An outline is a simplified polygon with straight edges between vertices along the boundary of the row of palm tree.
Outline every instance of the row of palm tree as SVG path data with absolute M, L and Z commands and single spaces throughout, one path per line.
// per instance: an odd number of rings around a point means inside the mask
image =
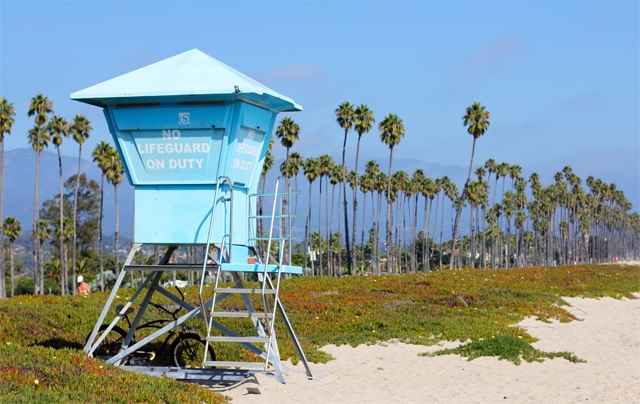
M 402 170 L 386 176 L 374 160 L 367 162 L 364 174 L 358 178 L 360 200 L 364 203 L 364 212 L 358 219 L 363 227 L 359 249 L 361 269 L 370 260 L 374 274 L 378 272 L 379 254 L 376 250 L 381 212 L 381 202 L 385 197 L 393 212 L 386 236 L 391 242 L 387 244 L 387 252 L 394 251 L 399 253 L 389 261 L 399 264 L 400 252 L 404 250 L 409 261 L 405 267 L 414 272 L 420 263 L 424 270 L 434 269 L 430 265 L 442 268 L 442 258 L 454 251 L 455 259 L 449 259 L 449 266 L 457 267 L 468 265 L 486 267 L 565 264 L 611 260 L 617 257 L 638 257 L 640 226 L 638 213 L 628 213 L 632 205 L 616 187 L 590 177 L 586 180 L 591 191 L 587 192 L 580 187 L 581 180 L 567 166 L 556 178 L 556 183 L 542 188 L 537 174 L 532 174 L 528 181 L 520 176 L 521 168 L 517 165 L 497 164 L 491 159 L 476 171 L 477 179 L 470 180 L 466 189 L 465 205 L 470 207 L 469 236 L 465 236 L 456 254 L 451 242 L 444 242 L 445 208 L 449 205 L 453 220 L 460 196 L 457 186 L 446 176 L 434 180 L 425 176 L 422 170 L 416 170 L 412 177 Z M 331 258 L 335 251 L 335 225 L 333 211 L 335 186 L 341 182 L 348 183 L 355 193 L 356 173 L 350 170 L 345 181 L 342 177 L 343 167 L 334 163 L 327 154 L 317 158 L 311 157 L 304 160 L 301 166 L 309 183 L 309 204 L 316 200 L 322 205 L 314 210 L 318 215 L 318 226 L 313 230 L 312 207 L 308 206 L 305 230 L 305 247 L 326 252 L 326 261 L 320 263 L 317 274 L 330 274 L 341 273 L 340 262 Z M 314 187 L 322 192 L 323 179 L 333 184 L 333 192 L 326 203 L 323 198 L 313 198 Z M 294 162 L 280 166 L 282 175 L 292 177 Z M 511 189 L 498 192 L 500 177 L 504 185 L 507 177 L 511 177 Z M 495 175 L 494 202 L 490 202 L 491 198 L 490 185 L 491 175 Z M 439 241 L 434 248 L 419 239 L 428 240 L 432 237 Z M 327 211 L 324 217 L 331 225 L 322 229 L 322 209 Z M 419 205 L 424 209 L 423 224 L 418 222 Z M 364 226 L 368 226 L 371 241 L 366 245 Z M 407 241 L 410 248 L 401 248 Z M 367 210 L 367 201 L 370 197 L 371 204 Z M 369 259 L 361 258 L 366 251 Z M 417 250 L 418 245 L 422 245 L 422 251 Z M 436 257 L 435 263 L 429 256 Z M 494 166 L 501 168 L 494 172 Z M 320 186 L 315 187 L 316 179 Z
M 467 265 L 486 267 L 567 263 L 589 260 L 609 260 L 618 255 L 638 255 L 638 215 L 629 213 L 632 206 L 621 191 L 609 193 L 615 200 L 604 199 L 602 190 L 592 189 L 589 195 L 579 188 L 581 181 L 568 166 L 554 177 L 557 183 L 542 189 L 537 173 L 528 178 L 531 188 L 529 198 L 526 193 L 527 181 L 521 177 L 522 169 L 519 165 L 498 164 L 491 159 L 476 171 L 477 180 L 472 180 L 473 164 L 477 140 L 490 128 L 490 113 L 477 101 L 467 108 L 462 118 L 463 124 L 473 139 L 471 158 L 467 179 L 461 192 L 448 177 L 433 180 L 425 176 L 423 170 L 417 170 L 411 180 L 403 170 L 392 174 L 393 149 L 403 139 L 405 130 L 401 119 L 390 113 L 378 126 L 381 141 L 390 148 L 389 175 L 380 174 L 376 161 L 369 161 L 362 176 L 358 173 L 359 146 L 362 135 L 371 131 L 375 117 L 365 104 L 356 108 L 346 101 L 335 110 L 336 120 L 345 133 L 342 162 L 339 166 L 327 155 L 304 159 L 296 152 L 289 154 L 289 150 L 299 137 L 300 127 L 289 117 L 285 117 L 275 133 L 287 150 L 287 156 L 279 169 L 284 177 L 296 177 L 302 167 L 309 182 L 309 202 L 305 227 L 304 252 L 326 245 L 326 274 L 342 273 L 341 253 L 333 260 L 335 186 L 339 184 L 338 201 L 342 200 L 344 219 L 337 239 L 344 240 L 347 269 L 346 274 L 357 268 L 357 248 L 363 256 L 366 218 L 371 218 L 370 234 L 376 238 L 371 244 L 370 258 L 374 273 L 380 273 L 380 203 L 385 195 L 386 209 L 385 245 L 388 254 L 398 250 L 398 237 L 409 240 L 409 270 L 415 271 L 420 260 L 423 269 L 430 270 L 430 260 L 427 256 L 434 198 L 436 202 L 433 236 L 440 215 L 440 239 L 437 265 L 442 268 L 443 251 L 444 205 L 446 197 L 450 202 L 452 222 L 451 240 L 447 247 L 454 257 L 448 261 L 449 269 L 462 266 L 464 253 L 475 257 L 465 261 Z M 347 135 L 354 127 L 358 137 L 354 170 L 348 172 L 344 162 Z M 462 249 L 456 248 L 462 209 L 470 207 L 470 232 Z M 363 215 L 360 247 L 357 246 L 358 200 L 366 201 L 371 191 L 371 216 Z M 311 221 L 313 184 L 317 179 L 319 186 L 318 226 L 315 232 Z M 408 238 L 399 229 L 398 215 L 413 207 Z M 417 226 L 418 195 L 424 195 L 424 224 L 420 234 Z M 353 192 L 352 227 L 348 225 L 347 182 Z M 618 217 L 618 228 L 605 233 L 605 218 Z M 326 195 L 325 233 L 322 229 L 323 178 Z M 425 238 L 421 260 L 417 256 L 418 234 Z M 273 163 L 273 157 L 269 155 L 263 170 L 263 180 Z M 490 182 L 492 173 L 494 177 L 493 201 L 489 203 Z M 603 182 L 590 177 L 586 183 L 601 184 L 600 188 L 608 188 Z M 500 177 L 502 181 L 501 200 L 495 202 Z M 511 191 L 504 191 L 506 177 L 511 177 Z M 593 240 L 597 247 L 589 246 L 590 234 L 598 234 Z M 398 257 L 388 257 L 388 263 L 398 263 Z M 588 214 L 608 210 L 605 216 L 600 213 L 595 217 Z M 374 193 L 378 196 L 377 221 Z M 329 203 L 328 183 L 333 186 Z M 290 127 L 295 127 L 295 137 L 290 135 Z M 323 274 L 322 261 L 320 267 L 316 273 Z M 394 239 L 394 205 L 396 210 Z M 314 243 L 314 236 L 323 240 Z M 620 242 L 626 246 L 620 251 Z

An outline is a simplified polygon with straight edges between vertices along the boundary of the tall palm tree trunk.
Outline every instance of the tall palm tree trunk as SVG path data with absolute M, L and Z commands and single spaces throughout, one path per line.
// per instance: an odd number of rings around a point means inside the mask
M 288 233 L 287 223 L 287 218 L 286 217 L 288 209 L 287 208 L 289 201 L 287 200 L 287 196 L 286 192 L 290 190 L 291 187 L 288 176 L 289 174 L 289 153 L 290 149 L 288 146 L 286 149 L 286 157 L 285 161 L 286 163 L 285 174 L 286 181 L 285 181 L 288 185 L 283 191 L 286 195 L 282 195 L 281 204 L 282 215 L 280 226 L 281 226 L 280 231 L 281 237 L 280 243 L 285 245 L 278 245 L 284 252 L 282 256 L 282 261 L 284 261 L 279 264 L 291 264 L 285 261 L 288 257 L 288 240 L 284 240 L 284 237 L 291 237 Z M 290 218 L 288 220 L 292 219 Z
M 438 222 L 438 218 L 439 210 L 438 211 L 439 206 L 440 196 L 440 191 L 436 196 L 436 201 L 435 214 L 433 231 L 434 237 L 434 245 L 435 243 L 435 238 L 437 235 L 436 231 L 436 227 Z M 439 254 L 440 258 L 442 254 L 441 247 L 440 245 Z M 441 265 L 440 268 L 441 270 Z
M 440 267 L 441 272 L 443 268 L 442 264 L 442 241 L 443 237 L 444 217 L 444 199 L 445 195 L 443 194 L 442 202 L 441 207 L 441 215 L 440 234 L 439 238 L 440 258 L 440 263 L 439 261 Z M 451 254 L 453 254 L 453 250 L 452 249 Z M 451 261 L 451 257 L 450 255 L 450 259 Z
M 100 201 L 100 205 L 99 228 L 99 263 L 100 277 L 101 281 L 100 283 L 101 291 L 104 292 L 105 288 L 104 278 L 103 257 L 103 225 L 102 227 L 103 219 L 103 210 L 104 188 L 104 172 L 101 177 L 101 185 L 100 192 L 101 190 Z
M 63 207 L 64 202 L 63 193 L 63 178 L 61 156 L 60 149 L 61 148 L 57 147 L 58 160 L 59 164 L 59 180 L 60 184 L 59 213 L 59 248 L 61 268 L 61 294 L 64 295 L 66 294 L 67 277 L 68 277 L 66 263 L 64 259 L 63 244 L 64 246 L 64 235 L 63 216 L 64 218 Z
M 309 198 L 308 207 L 307 220 L 305 232 L 307 245 L 310 246 L 310 250 L 313 251 L 313 246 L 311 243 L 311 215 L 312 209 L 311 211 L 312 199 L 312 183 L 310 180 L 309 185 Z M 314 254 L 311 254 L 311 262 L 312 276 L 315 276 L 314 263 Z M 305 250 L 305 263 L 306 261 L 307 250 Z
M 4 259 L 5 254 L 4 249 L 4 244 L 2 241 L 2 237 L 0 237 L 0 279 L 3 282 L 0 282 L 0 298 L 7 298 L 6 283 L 4 282 L 6 269 Z M 4 218 L 2 214 L 3 201 L 4 179 L 4 144 L 3 140 L 0 144 L 0 223 Z M 13 298 L 13 273 L 11 273 L 11 295 Z M 0 229 L 0 236 L 2 232 Z
M 381 222 L 382 206 L 383 192 L 379 191 L 378 190 L 377 213 L 376 236 L 376 255 L 377 275 L 381 275 L 381 269 L 380 260 L 381 256 L 380 249 L 380 232 Z
M 475 235 L 474 222 L 475 206 L 474 204 L 470 204 L 470 208 L 471 212 L 470 217 L 470 254 L 471 254 L 470 258 L 471 268 L 475 268 Z
M 116 275 L 120 275 L 120 270 L 118 257 L 119 243 L 119 211 L 118 194 L 117 185 L 114 185 L 115 201 L 116 222 L 115 229 L 115 238 L 114 236 L 115 249 L 114 253 L 115 257 L 115 261 Z
M 338 255 L 337 259 L 338 263 L 338 272 L 342 274 L 342 248 L 341 241 L 338 246 Z M 341 207 L 339 201 L 340 201 L 342 196 L 343 186 L 341 183 L 339 187 L 338 200 L 338 217 L 340 217 L 341 211 Z M 344 182 L 344 176 L 342 179 L 343 179 Z M 339 223 L 339 218 L 338 221 Z
M 391 217 L 391 189 L 392 167 L 392 161 L 393 147 L 390 147 L 390 156 L 389 169 L 387 189 L 387 206 L 386 229 L 386 241 L 387 263 L 387 272 L 390 273 L 389 269 L 390 261 L 391 263 L 390 256 L 391 256 L 390 251 L 392 251 L 392 240 Z
M 40 239 L 38 221 L 38 192 L 40 164 L 40 152 L 39 148 L 40 142 L 40 130 L 38 130 L 37 141 L 36 145 L 37 149 L 36 169 L 35 178 L 34 205 L 33 246 L 34 277 L 34 294 L 42 293 L 40 286 L 39 259 Z
M 372 274 L 376 275 L 378 266 L 378 262 L 376 261 L 377 253 L 377 224 L 376 217 L 375 200 L 374 189 L 371 189 L 371 206 L 372 214 L 371 212 L 372 222 L 372 227 L 373 232 L 372 236 L 376 237 L 371 237 L 372 239 L 371 262 L 372 260 Z
M 361 134 L 358 137 L 356 153 L 355 166 L 355 177 L 353 191 L 353 229 L 351 246 L 352 246 L 351 262 L 351 266 L 357 273 L 356 245 L 357 243 L 357 214 L 358 202 L 359 182 L 358 171 L 359 151 L 361 139 Z M 364 227 L 364 221 L 363 223 L 363 229 Z
M 487 204 L 483 203 L 482 208 L 482 234 L 481 243 L 482 241 L 481 252 L 482 256 L 481 257 L 481 264 L 483 269 L 486 269 L 486 205 Z
M 343 173 L 342 177 L 343 199 L 344 219 L 345 237 L 347 260 L 347 267 L 348 273 L 352 275 L 352 268 L 351 255 L 350 244 L 349 231 L 348 216 L 347 193 L 347 185 L 346 176 L 345 157 L 346 149 L 347 135 L 348 131 L 346 129 L 343 144 L 342 161 Z
M 457 231 L 459 226 L 460 220 L 460 216 L 463 204 L 467 189 L 470 179 L 472 171 L 476 142 L 476 138 L 475 135 L 473 141 L 471 159 L 468 173 L 468 177 L 463 188 L 460 198 L 457 205 L 455 218 L 454 225 L 452 233 L 452 254 L 456 253 L 455 252 Z M 450 262 L 450 269 L 453 269 L 454 265 L 454 261 L 453 258 Z
M 14 281 L 14 242 L 10 240 L 10 289 L 11 287 L 10 293 L 10 297 L 14 297 L 15 286 Z
M 319 202 L 319 213 L 318 220 L 319 228 L 318 226 L 319 242 L 319 247 L 318 245 L 319 252 L 318 269 L 320 277 L 323 275 L 322 254 L 322 241 L 321 243 L 322 237 L 322 176 L 319 179 L 319 195 L 320 193 Z
M 430 272 L 430 246 L 429 242 L 430 228 L 430 222 L 431 208 L 433 199 L 425 196 L 425 211 L 424 215 L 425 241 L 423 244 L 423 272 Z
M 417 263 L 417 248 L 416 244 L 417 238 L 417 231 L 418 209 L 418 197 L 419 193 L 416 191 L 414 203 L 414 216 L 412 226 L 411 246 L 412 254 L 412 273 L 417 273 L 418 264 Z
M 331 188 L 331 220 L 329 220 L 329 253 L 330 255 L 329 260 L 332 273 L 335 275 L 339 273 L 334 262 L 335 258 L 333 256 L 333 212 L 335 197 L 336 186 L 334 184 Z M 337 247 L 339 256 L 340 252 L 340 245 L 338 240 L 338 245 Z M 338 231 L 340 231 L 340 226 L 338 226 Z M 340 205 L 340 201 L 338 201 L 338 205 Z
M 327 276 L 334 275 L 331 271 L 331 253 L 332 241 L 330 235 L 331 232 L 329 220 L 329 176 L 328 173 L 325 177 L 325 224 L 326 228 L 325 232 L 327 240 Z
M 82 142 L 79 145 L 78 170 L 76 180 L 76 184 L 74 194 L 73 217 L 73 233 L 72 256 L 72 277 L 74 283 L 76 280 L 76 271 L 77 249 L 77 212 L 78 196 L 79 184 L 81 169 L 81 162 Z M 76 295 L 76 288 L 73 288 L 73 294 Z
M 365 275 L 364 274 L 366 270 L 365 251 L 364 243 L 365 235 L 365 230 L 366 208 L 366 194 L 364 194 L 363 197 L 363 212 L 362 216 L 363 224 L 361 234 L 361 262 L 363 267 L 361 275 Z

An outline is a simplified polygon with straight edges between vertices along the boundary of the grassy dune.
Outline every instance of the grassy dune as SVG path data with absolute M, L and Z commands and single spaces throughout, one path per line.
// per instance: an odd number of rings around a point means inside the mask
M 545 354 L 531 351 L 529 343 L 536 341 L 522 329 L 510 326 L 527 316 L 534 316 L 544 321 L 553 318 L 564 322 L 576 319 L 566 308 L 562 296 L 634 298 L 632 293 L 640 291 L 640 266 L 605 265 L 545 268 L 541 267 L 505 270 L 460 270 L 397 276 L 330 278 L 296 278 L 282 282 L 281 298 L 308 357 L 312 362 L 326 362 L 332 358 L 317 348 L 327 344 L 367 344 L 396 338 L 412 344 L 430 345 L 440 340 L 473 340 L 475 344 L 458 352 L 468 356 L 495 355 L 508 350 L 508 359 L 519 362 L 519 358 L 544 358 Z M 107 297 L 107 293 L 97 293 L 90 296 L 23 296 L 0 301 L 0 402 L 150 402 L 223 403 L 225 398 L 200 387 L 127 372 L 83 356 L 81 351 L 86 335 L 91 329 Z M 225 346 L 215 346 L 218 360 L 247 360 L 253 355 L 248 351 Z M 293 346 L 280 322 L 277 322 L 281 356 L 298 360 Z M 231 319 L 224 324 L 242 335 L 252 335 L 249 323 Z M 223 301 L 219 307 L 230 309 L 243 307 L 238 296 Z M 193 304 L 198 300 L 196 288 L 186 288 L 185 299 Z M 116 302 L 125 302 L 134 291 L 121 290 Z M 162 317 L 156 310 L 148 310 L 144 320 Z M 157 357 L 157 364 L 167 363 L 169 358 Z M 200 322 L 194 321 L 192 327 L 202 329 Z M 565 358 L 579 360 L 567 352 Z M 159 297 L 153 300 L 160 303 L 164 300 Z

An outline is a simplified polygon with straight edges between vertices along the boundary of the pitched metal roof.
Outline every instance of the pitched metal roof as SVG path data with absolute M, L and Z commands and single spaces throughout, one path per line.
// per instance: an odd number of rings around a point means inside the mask
M 300 111 L 302 107 L 289 98 L 276 92 L 197 49 L 194 49 L 95 85 L 71 94 L 71 99 L 102 107 L 124 103 L 138 103 L 153 102 L 168 103 L 184 101 L 202 101 L 219 100 L 228 101 L 243 100 L 261 105 L 275 112 Z

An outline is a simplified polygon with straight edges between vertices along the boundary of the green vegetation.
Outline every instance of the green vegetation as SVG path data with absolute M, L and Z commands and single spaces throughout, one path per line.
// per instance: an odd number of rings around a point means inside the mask
M 501 360 L 506 359 L 518 365 L 521 363 L 521 358 L 528 362 L 542 362 L 544 358 L 563 358 L 574 363 L 582 363 L 587 362 L 568 352 L 544 352 L 534 348 L 528 343 L 521 339 L 506 335 L 493 337 L 489 339 L 483 339 L 459 346 L 458 348 L 445 349 L 432 353 L 424 353 L 420 356 L 438 356 L 452 354 L 456 354 L 467 357 L 471 360 L 484 356 L 496 356 Z
M 436 354 L 456 353 L 471 358 L 488 355 L 497 356 L 519 363 L 521 357 L 527 361 L 556 357 L 580 361 L 570 353 L 544 353 L 528 345 L 536 340 L 522 329 L 510 326 L 531 315 L 543 320 L 555 319 L 565 322 L 577 319 L 564 306 L 563 296 L 634 298 L 633 293 L 640 291 L 640 266 L 593 265 L 563 267 L 540 267 L 506 270 L 459 270 L 395 276 L 326 278 L 300 277 L 283 281 L 281 298 L 306 353 L 311 362 L 325 362 L 333 358 L 317 348 L 330 344 L 357 346 L 395 339 L 414 344 L 429 345 L 441 340 L 473 340 L 470 344 Z M 221 397 L 197 387 L 130 373 L 83 356 L 81 349 L 107 297 L 107 293 L 96 293 L 89 296 L 36 296 L 26 295 L 0 301 L 0 388 L 7 402 L 33 402 L 34 397 L 49 402 L 122 400 L 122 402 L 159 401 L 172 402 L 171 397 L 188 397 L 174 402 L 223 402 Z M 243 349 L 224 346 L 215 347 L 218 360 L 249 360 L 252 353 Z M 297 361 L 297 355 L 282 323 L 277 322 L 281 356 Z M 230 319 L 225 325 L 242 335 L 250 335 L 252 326 L 246 321 Z M 239 296 L 222 301 L 220 309 L 229 310 L 241 305 Z M 185 301 L 195 304 L 198 300 L 196 287 L 184 288 Z M 143 321 L 166 317 L 152 307 L 146 311 Z M 124 303 L 134 291 L 125 288 L 119 292 L 116 303 Z M 170 303 L 157 294 L 153 301 L 165 304 Z M 167 363 L 161 354 L 156 360 L 158 364 Z M 203 327 L 198 320 L 192 327 Z

